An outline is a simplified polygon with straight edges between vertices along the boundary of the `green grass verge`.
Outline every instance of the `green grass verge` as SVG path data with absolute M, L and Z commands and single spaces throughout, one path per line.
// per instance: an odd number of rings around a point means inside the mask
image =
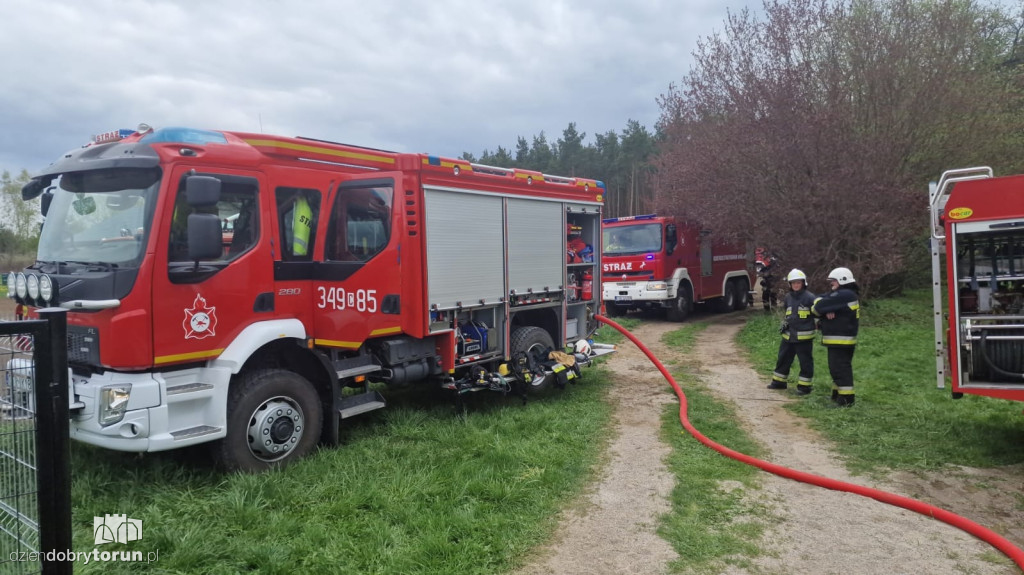
M 591 338 L 596 342 L 620 345 L 627 341 L 626 337 L 613 328 L 607 325 L 601 324 L 601 326 Z M 639 318 L 634 318 L 620 317 L 611 319 L 624 328 L 630 331 L 643 323 Z
M 515 567 L 533 547 L 550 539 L 559 512 L 591 480 L 605 444 L 611 409 L 605 398 L 610 378 L 599 369 L 591 369 L 579 384 L 545 394 L 523 405 L 518 398 L 487 394 L 468 396 L 465 418 L 456 416 L 450 397 L 418 389 L 389 395 L 389 408 L 359 419 L 345 430 L 345 445 L 320 452 L 283 470 L 257 475 L 221 475 L 179 453 L 136 455 L 100 450 L 76 443 L 72 444 L 74 550 L 93 551 L 92 517 L 121 512 L 144 523 L 144 539 L 116 548 L 160 553 L 156 564 L 106 563 L 76 564 L 76 573 L 355 573 L 493 573 Z
M 850 410 L 828 409 L 831 386 L 825 348 L 815 343 L 815 392 L 810 398 L 787 405 L 833 441 L 853 472 L 865 472 L 885 468 L 909 470 L 938 468 L 947 464 L 988 467 L 1024 462 L 1024 420 L 1021 403 L 968 395 L 959 400 L 951 399 L 949 391 L 936 389 L 931 294 L 929 290 L 918 290 L 899 298 L 862 301 L 862 320 L 854 362 L 856 405 Z M 748 322 L 738 341 L 750 351 L 753 364 L 768 381 L 776 359 L 779 340 L 777 329 L 782 316 L 768 314 Z M 794 380 L 798 366 L 795 362 L 790 378 Z
M 757 500 L 745 495 L 759 486 L 760 477 L 757 469 L 726 457 L 700 443 L 681 428 L 678 405 L 666 406 L 663 414 L 662 435 L 671 448 L 668 465 L 677 482 L 671 496 L 672 511 L 662 518 L 659 534 L 669 541 L 680 557 L 671 567 L 674 572 L 719 573 L 725 563 L 749 568 L 749 560 L 761 554 L 758 541 L 763 533 L 767 511 Z M 674 364 L 671 372 L 687 397 L 689 419 L 697 429 L 717 442 L 747 454 L 759 456 L 762 450 L 743 430 L 732 406 L 715 398 L 700 381 L 699 376 L 684 365 Z M 662 341 L 676 349 L 684 350 L 694 345 L 697 335 L 708 326 L 702 323 L 687 323 L 677 330 L 665 334 Z

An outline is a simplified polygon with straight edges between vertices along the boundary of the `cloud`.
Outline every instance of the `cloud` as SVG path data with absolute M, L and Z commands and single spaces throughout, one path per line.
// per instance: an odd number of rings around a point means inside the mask
M 515 145 L 516 138 L 546 132 L 552 142 L 571 121 L 590 135 L 624 128 L 630 118 L 652 127 L 658 115 L 656 97 L 686 73 L 697 38 L 721 26 L 727 7 L 715 1 L 526 0 L 484 3 L 456 0 L 410 2 L 226 0 L 203 2 L 140 1 L 8 0 L 0 10 L 0 50 L 9 55 L 0 65 L 0 168 L 38 170 L 68 149 L 86 143 L 92 134 L 145 122 L 155 126 L 187 125 L 202 128 L 302 135 L 400 151 L 428 152 L 448 156 Z

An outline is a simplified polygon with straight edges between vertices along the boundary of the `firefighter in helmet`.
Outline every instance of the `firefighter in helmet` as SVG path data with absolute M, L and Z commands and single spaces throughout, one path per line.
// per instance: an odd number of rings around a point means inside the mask
M 829 371 L 833 381 L 832 400 L 838 405 L 844 407 L 852 406 L 855 401 L 852 362 L 857 342 L 860 315 L 859 290 L 851 270 L 843 266 L 831 271 L 828 276 L 831 289 L 830 293 L 817 299 L 812 306 L 812 312 L 820 318 L 820 328 L 822 335 L 822 344 L 828 348 Z
M 800 369 L 796 394 L 807 395 L 811 393 L 814 372 L 813 343 L 815 332 L 815 320 L 812 316 L 811 308 L 815 300 L 815 296 L 807 290 L 807 277 L 800 269 L 792 269 L 786 278 L 791 288 L 785 299 L 785 317 L 780 328 L 782 339 L 780 343 L 777 362 L 768 389 L 787 389 L 789 373 L 795 357 L 799 359 Z

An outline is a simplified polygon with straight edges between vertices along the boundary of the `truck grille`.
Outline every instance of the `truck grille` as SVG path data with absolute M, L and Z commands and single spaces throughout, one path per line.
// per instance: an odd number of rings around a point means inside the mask
M 98 332 L 97 328 L 91 327 L 73 326 L 69 325 L 67 328 L 67 338 L 68 360 L 72 363 L 82 363 L 90 365 L 98 366 L 100 361 L 100 353 Z

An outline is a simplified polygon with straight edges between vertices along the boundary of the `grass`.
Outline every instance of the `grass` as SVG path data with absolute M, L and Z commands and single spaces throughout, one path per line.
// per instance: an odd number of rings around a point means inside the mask
M 724 564 L 749 565 L 749 559 L 760 554 L 758 541 L 764 531 L 766 508 L 745 495 L 758 487 L 760 479 L 758 470 L 722 455 L 702 445 L 682 429 L 676 404 L 665 407 L 662 417 L 662 437 L 672 448 L 667 462 L 670 470 L 677 480 L 671 495 L 671 512 L 663 517 L 658 533 L 671 544 L 680 557 L 671 567 L 673 571 L 720 573 Z M 714 398 L 700 380 L 699 375 L 682 363 L 673 363 L 669 369 L 687 397 L 689 419 L 694 426 L 718 442 L 745 453 L 757 456 L 763 451 L 742 429 L 732 407 Z M 697 337 L 708 324 L 691 322 L 663 336 L 662 342 L 676 350 L 684 351 L 694 345 Z
M 787 405 L 835 443 L 853 472 L 882 471 L 886 469 L 916 470 L 935 469 L 951 464 L 978 467 L 991 467 L 1024 462 L 1024 420 L 1021 403 L 969 395 L 959 400 L 951 399 L 949 391 L 936 389 L 931 298 L 931 291 L 919 290 L 900 298 L 862 302 L 862 321 L 853 365 L 857 404 L 850 410 L 828 410 L 831 385 L 824 348 L 815 343 L 815 392 L 808 399 Z M 768 380 L 775 363 L 779 339 L 777 329 L 781 316 L 771 314 L 749 321 L 740 336 L 740 343 L 749 350 L 753 364 Z M 790 378 L 795 378 L 795 364 Z
M 345 433 L 345 445 L 326 449 L 285 469 L 259 475 L 222 475 L 209 468 L 201 451 L 138 455 L 107 451 L 72 442 L 74 550 L 93 550 L 92 517 L 120 513 L 144 521 L 143 539 L 116 548 L 160 554 L 156 564 L 106 563 L 75 564 L 77 573 L 380 573 L 493 573 L 515 569 L 538 546 L 551 539 L 559 511 L 571 503 L 594 477 L 604 449 L 612 411 L 606 397 L 611 377 L 599 368 L 586 371 L 582 382 L 561 392 L 554 390 L 522 406 L 518 398 L 483 395 L 468 396 L 465 417 L 456 417 L 449 398 L 416 388 L 389 394 L 389 408 L 357 420 Z M 754 469 L 717 454 L 681 432 L 675 404 L 664 408 L 662 434 L 673 450 L 667 462 L 678 481 L 671 495 L 672 510 L 660 522 L 659 532 L 682 557 L 673 568 L 715 573 L 722 563 L 740 563 L 757 554 L 763 510 L 743 496 L 758 478 Z M 672 366 L 690 399 L 690 419 L 710 436 L 747 453 L 757 453 L 756 445 L 743 433 L 728 406 L 714 400 L 685 365 Z M 678 350 L 692 345 L 704 324 L 689 323 L 665 336 L 665 342 Z M 594 336 L 595 341 L 623 344 L 625 338 L 606 326 Z M 624 319 L 626 328 L 636 327 L 642 320 Z
M 605 398 L 610 378 L 598 368 L 587 371 L 580 384 L 548 393 L 523 405 L 518 398 L 484 394 L 468 397 L 465 417 L 456 416 L 450 398 L 417 388 L 389 395 L 389 408 L 359 419 L 345 431 L 345 446 L 328 448 L 285 469 L 259 475 L 220 475 L 182 453 L 135 455 L 97 449 L 72 442 L 74 550 L 93 550 L 92 517 L 121 512 L 144 522 L 144 539 L 117 548 L 160 553 L 157 564 L 76 563 L 76 573 L 367 573 L 492 573 L 513 568 L 536 546 L 551 538 L 558 512 L 591 480 L 603 449 L 611 411 Z

